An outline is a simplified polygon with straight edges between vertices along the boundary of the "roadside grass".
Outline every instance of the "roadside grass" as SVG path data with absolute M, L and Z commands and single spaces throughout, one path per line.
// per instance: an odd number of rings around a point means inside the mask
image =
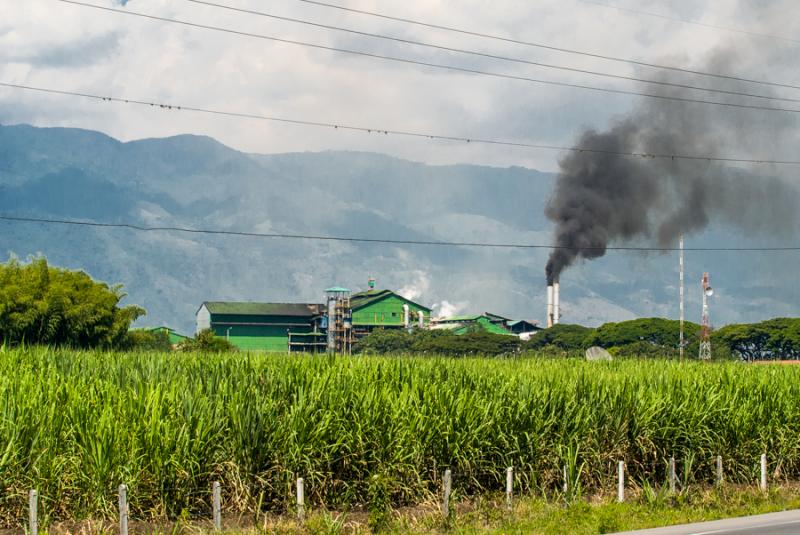
M 309 511 L 306 521 L 302 523 L 291 517 L 268 514 L 255 519 L 252 515 L 225 518 L 223 532 L 232 535 L 257 535 L 264 534 L 289 535 L 353 535 L 384 533 L 392 535 L 429 533 L 475 535 L 527 534 L 542 535 L 594 535 L 768 513 L 800 508 L 800 485 L 773 487 L 769 492 L 762 492 L 752 487 L 727 487 L 721 490 L 694 488 L 678 494 L 638 492 L 626 503 L 616 503 L 612 495 L 570 501 L 525 497 L 516 500 L 513 511 L 506 510 L 503 495 L 485 496 L 462 501 L 453 505 L 453 513 L 449 519 L 442 518 L 437 505 L 432 503 L 389 511 L 386 520 L 377 526 L 368 511 L 345 512 L 320 510 Z M 130 534 L 165 535 L 212 535 L 211 522 L 193 522 L 188 520 L 169 524 L 133 523 Z M 47 534 L 79 533 L 83 535 L 115 534 L 117 525 L 107 522 L 92 522 L 56 524 L 49 528 Z

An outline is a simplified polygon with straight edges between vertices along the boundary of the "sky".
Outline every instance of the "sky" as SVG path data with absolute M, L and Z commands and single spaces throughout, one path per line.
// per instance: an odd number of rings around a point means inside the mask
M 616 95 L 442 70 L 301 47 L 117 14 L 50 0 L 0 0 L 0 81 L 215 109 L 388 129 L 571 146 L 585 128 L 601 129 L 642 103 L 642 96 Z M 800 44 L 785 39 L 765 38 L 678 22 L 576 0 L 489 1 L 485 0 L 330 0 L 341 5 L 549 45 L 650 62 L 686 66 L 703 65 L 709 53 L 734 42 L 748 53 L 747 60 L 727 66 L 732 74 L 800 84 L 792 65 Z M 102 131 L 123 140 L 188 133 L 205 134 L 241 151 L 268 153 L 349 149 L 380 152 L 427 163 L 473 163 L 503 166 L 520 165 L 546 171 L 556 170 L 560 152 L 364 134 L 115 104 L 0 88 L 0 123 L 79 127 Z M 653 86 L 475 57 L 395 43 L 229 11 L 184 0 L 95 0 L 86 0 L 100 5 L 277 37 L 513 75 L 639 91 Z M 657 70 L 439 31 L 331 9 L 296 0 L 218 0 L 229 5 L 365 31 L 535 61 L 620 74 L 655 77 Z M 736 0 L 705 2 L 657 0 L 643 1 L 621 0 L 614 5 L 718 26 L 783 36 L 795 35 L 800 26 L 799 18 L 786 16 L 792 3 Z M 693 82 L 710 80 L 675 75 L 672 80 Z
M 0 82 L 272 117 L 471 138 L 494 139 L 520 143 L 574 146 L 589 131 L 605 132 L 626 117 L 678 136 L 680 152 L 760 159 L 796 160 L 800 115 L 680 103 L 431 68 L 311 48 L 93 9 L 57 0 L 0 0 Z M 723 0 L 712 2 L 681 0 L 617 0 L 613 8 L 588 0 L 405 0 L 327 0 L 339 5 L 560 48 L 800 86 L 796 63 L 800 45 L 800 21 L 794 0 Z M 549 150 L 436 140 L 304 126 L 60 96 L 0 87 L 0 124 L 76 127 L 100 131 L 124 141 L 189 133 L 207 135 L 239 151 L 267 154 L 337 150 L 378 152 L 429 164 L 475 164 L 557 171 L 566 154 Z M 626 91 L 642 91 L 725 101 L 733 98 L 424 48 L 226 10 L 189 0 L 81 0 L 96 5 L 274 37 L 501 74 Z M 319 6 L 304 0 L 215 0 L 230 6 L 445 46 L 580 69 L 800 99 L 799 90 L 713 79 L 448 32 Z M 769 245 L 795 245 L 796 228 L 757 224 L 761 213 L 770 214 L 773 197 L 758 191 L 739 228 L 773 235 Z M 758 285 L 798 287 L 792 264 L 770 263 L 747 275 Z M 797 187 L 796 166 L 745 166 L 735 170 L 743 183 L 775 178 Z M 707 167 L 679 177 L 681 166 L 672 166 L 672 181 L 679 187 L 692 182 L 698 172 L 703 180 L 727 176 L 729 168 Z M 573 267 L 573 278 L 595 281 L 606 258 Z M 712 212 L 711 232 L 718 222 L 736 224 L 736 210 Z M 750 100 L 756 104 L 800 109 L 800 102 Z M 653 270 L 653 260 L 627 263 L 627 269 Z M 406 282 L 409 290 L 428 285 L 423 274 Z M 731 303 L 728 317 L 735 319 L 740 303 Z M 456 236 L 464 222 L 449 227 L 448 236 Z M 602 318 L 614 317 L 604 304 Z M 742 194 L 726 192 L 741 202 Z

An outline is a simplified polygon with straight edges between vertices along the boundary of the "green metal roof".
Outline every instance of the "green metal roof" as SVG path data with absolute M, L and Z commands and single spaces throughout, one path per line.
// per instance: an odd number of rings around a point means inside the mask
M 522 323 L 526 323 L 535 327 L 538 326 L 538 322 L 534 321 L 524 320 L 513 320 L 508 323 L 509 327 L 514 326 Z
M 328 289 L 324 291 L 326 291 L 326 293 L 350 293 L 350 290 L 346 288 L 340 287 L 333 287 Z
M 469 321 L 476 321 L 480 318 L 485 316 L 477 315 L 473 315 L 471 316 L 455 316 L 444 318 L 437 320 L 437 323 L 451 323 Z
M 245 302 L 206 302 L 203 304 L 212 314 L 229 315 L 275 316 L 290 316 L 307 317 L 319 315 L 324 305 L 317 304 L 295 303 L 267 303 Z
M 356 310 L 385 298 L 393 295 L 403 300 L 427 311 L 431 310 L 430 308 L 410 300 L 390 290 L 367 290 L 369 291 L 360 292 L 352 295 L 350 301 L 352 310 Z

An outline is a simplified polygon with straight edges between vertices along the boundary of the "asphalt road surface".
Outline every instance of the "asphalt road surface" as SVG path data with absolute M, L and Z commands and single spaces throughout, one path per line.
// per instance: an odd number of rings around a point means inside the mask
M 800 535 L 800 510 L 784 512 L 699 523 L 660 528 L 625 532 L 625 535 L 723 535 L 727 534 L 736 535 Z

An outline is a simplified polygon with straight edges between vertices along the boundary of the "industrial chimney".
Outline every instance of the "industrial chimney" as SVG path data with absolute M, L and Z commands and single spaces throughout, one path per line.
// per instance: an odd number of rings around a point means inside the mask
M 560 323 L 560 284 L 558 280 L 556 280 L 553 285 L 553 324 L 556 325 Z
M 554 286 L 549 284 L 548 283 L 547 290 L 547 319 L 546 321 L 548 329 L 553 326 L 554 299 Z

